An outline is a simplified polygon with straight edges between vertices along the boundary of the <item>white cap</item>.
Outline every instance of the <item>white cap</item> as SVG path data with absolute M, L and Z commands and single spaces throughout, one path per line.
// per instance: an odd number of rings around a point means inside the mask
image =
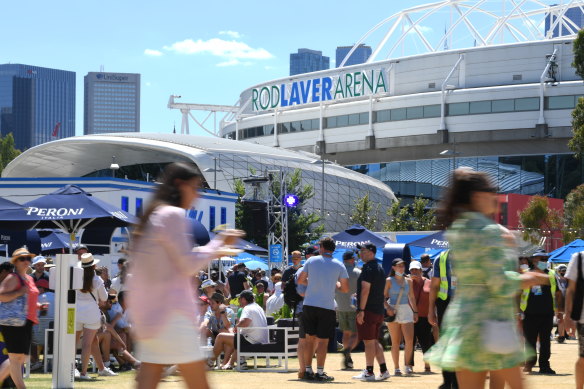
M 413 269 L 417 269 L 422 270 L 422 267 L 420 262 L 416 260 L 412 260 L 410 263 L 409 268 L 410 272 Z

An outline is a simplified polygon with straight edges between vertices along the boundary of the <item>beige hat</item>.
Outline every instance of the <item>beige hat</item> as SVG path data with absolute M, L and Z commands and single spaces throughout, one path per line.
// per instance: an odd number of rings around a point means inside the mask
M 95 259 L 91 253 L 85 253 L 81 255 L 81 267 L 84 268 L 90 267 L 95 265 L 101 261 L 99 259 Z
M 13 265 L 19 257 L 27 257 L 32 258 L 36 256 L 36 254 L 30 253 L 27 248 L 23 247 L 14 251 L 10 261 Z

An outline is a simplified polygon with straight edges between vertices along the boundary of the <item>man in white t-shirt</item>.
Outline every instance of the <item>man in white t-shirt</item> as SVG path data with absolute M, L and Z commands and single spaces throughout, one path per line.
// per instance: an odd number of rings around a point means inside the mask
M 575 371 L 576 389 L 584 389 L 584 251 L 573 255 L 568 266 L 565 277 L 569 280 L 566 292 L 565 313 L 566 327 L 569 328 L 576 326 L 578 331 L 579 351 L 579 357 L 575 366 Z
M 267 319 L 263 310 L 255 301 L 253 293 L 249 290 L 244 290 L 238 296 L 240 306 L 243 308 L 239 321 L 235 327 L 235 331 L 241 331 L 242 336 L 240 337 L 242 344 L 265 344 L 269 342 L 269 331 L 267 327 Z M 210 368 L 214 367 L 218 356 L 223 352 L 227 356 L 232 354 L 231 361 L 226 358 L 221 368 L 226 369 L 232 368 L 233 362 L 237 360 L 237 336 L 233 333 L 219 333 L 216 338 L 213 350 L 214 356 L 207 361 Z M 245 360 L 240 361 L 241 368 L 245 369 Z M 245 327 L 253 327 L 253 329 L 248 329 Z

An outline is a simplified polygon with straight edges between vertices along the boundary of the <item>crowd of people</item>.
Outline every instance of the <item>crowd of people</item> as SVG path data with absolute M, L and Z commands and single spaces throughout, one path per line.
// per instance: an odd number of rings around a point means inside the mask
M 77 251 L 84 282 L 76 297 L 76 338 L 79 351 L 78 380 L 92 379 L 87 370 L 91 356 L 101 376 L 115 376 L 117 371 L 137 369 L 138 388 L 155 388 L 162 376 L 179 372 L 189 387 L 208 388 L 206 373 L 210 369 L 246 369 L 246 360 L 237 354 L 238 346 L 270 343 L 269 328 L 274 318 L 291 317 L 298 322 L 299 380 L 329 382 L 335 379 L 325 371 L 329 342 L 337 342 L 339 332 L 342 346 L 342 369 L 354 369 L 353 351 L 362 344 L 364 350 L 363 371 L 352 378 L 363 381 L 382 381 L 396 375 L 411 376 L 415 371 L 429 373 L 433 367 L 442 369 L 442 389 L 473 389 L 483 387 L 488 375 L 491 389 L 524 388 L 522 374 L 531 373 L 537 364 L 540 374 L 555 375 L 550 362 L 552 337 L 559 343 L 578 336 L 580 354 L 575 367 L 576 389 L 584 387 L 584 254 L 575 255 L 569 265 L 551 268 L 546 251 L 540 250 L 525 258 L 517 255 L 514 236 L 491 219 L 497 206 L 495 190 L 486 174 L 465 169 L 457 169 L 439 210 L 441 228 L 445 228 L 450 247 L 433 260 L 426 254 L 418 260 L 393 259 L 388 275 L 377 259 L 377 247 L 367 242 L 343 253 L 342 262 L 332 257 L 337 247 L 331 238 L 322 238 L 316 246 L 291 253 L 291 265 L 284 269 L 248 269 L 243 262 L 224 272 L 209 266 L 214 258 L 235 253 L 232 246 L 244 233 L 230 229 L 217 234 L 207 245 L 195 247 L 184 212 L 197 197 L 200 175 L 188 165 L 178 163 L 167 166 L 153 200 L 134 230 L 128 261 L 120 258 L 115 278 L 83 245 Z M 12 322 L 0 318 L 0 327 L 10 358 L 0 366 L 0 382 L 10 375 L 17 389 L 25 387 L 21 368 L 30 352 L 32 365 L 40 363 L 39 354 L 44 341 L 44 333 L 54 319 L 54 293 L 49 289 L 48 260 L 23 248 L 16 250 L 9 263 L 0 264 L 0 303 L 25 303 L 24 317 Z M 385 357 L 384 334 L 389 332 L 393 368 L 390 373 Z M 414 367 L 414 351 L 419 347 L 424 355 L 424 366 Z

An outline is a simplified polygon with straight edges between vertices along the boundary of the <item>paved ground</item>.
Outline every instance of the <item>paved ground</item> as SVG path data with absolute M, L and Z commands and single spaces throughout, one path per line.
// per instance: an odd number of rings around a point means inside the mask
M 290 373 L 277 373 L 249 371 L 240 373 L 233 371 L 213 371 L 208 374 L 213 389 L 288 389 L 305 388 L 309 385 L 329 385 L 333 388 L 363 388 L 378 385 L 399 389 L 435 389 L 441 384 L 441 375 L 437 372 L 430 374 L 423 374 L 417 373 L 410 377 L 393 377 L 384 383 L 368 383 L 352 380 L 352 376 L 358 374 L 364 363 L 364 353 L 355 353 L 353 358 L 357 368 L 353 371 L 341 371 L 341 354 L 335 353 L 328 356 L 326 367 L 327 373 L 335 377 L 335 381 L 329 384 L 313 383 L 298 380 L 296 372 L 298 367 L 296 358 L 290 360 Z M 562 389 L 574 388 L 574 378 L 573 374 L 574 364 L 577 358 L 577 341 L 568 341 L 564 344 L 552 343 L 552 351 L 551 366 L 558 374 L 554 376 L 546 376 L 535 374 L 526 376 L 527 388 L 532 389 Z M 111 389 L 127 389 L 134 388 L 134 372 L 126 372 L 117 377 L 102 377 L 92 382 L 75 382 L 75 388 L 88 389 L 106 388 Z M 51 376 L 47 374 L 33 374 L 27 384 L 28 389 L 46 389 L 51 387 Z M 163 389 L 185 388 L 180 376 L 172 376 L 165 379 L 158 387 Z M 422 354 L 418 351 L 415 355 L 415 359 L 418 371 L 423 366 Z M 390 354 L 386 351 L 386 359 L 390 361 Z M 387 366 L 393 371 L 391 361 Z M 375 366 L 376 372 L 379 366 Z
M 355 353 L 353 357 L 356 367 L 360 368 L 353 371 L 341 371 L 341 353 L 329 354 L 325 371 L 336 378 L 332 386 L 336 388 L 352 388 L 365 387 L 373 385 L 389 385 L 393 388 L 400 389 L 411 389 L 416 388 L 431 389 L 436 388 L 442 383 L 442 375 L 437 371 L 432 374 L 417 373 L 410 377 L 391 377 L 387 383 L 368 383 L 352 380 L 352 376 L 358 374 L 364 366 L 364 353 Z M 320 383 L 309 383 L 297 379 L 296 370 L 298 366 L 296 359 L 291 359 L 290 365 L 292 373 L 258 373 L 249 371 L 245 373 L 214 371 L 209 374 L 214 389 L 235 388 L 242 385 L 245 389 L 258 388 L 277 388 L 288 389 L 303 388 L 311 384 L 320 385 Z M 558 344 L 553 341 L 551 367 L 559 374 L 555 376 L 545 376 L 537 374 L 526 376 L 527 388 L 534 389 L 558 389 L 574 387 L 574 364 L 577 358 L 577 341 L 568 341 L 564 344 Z M 415 361 L 418 371 L 423 370 L 422 353 L 418 351 L 415 355 Z M 160 387 L 165 388 L 176 388 L 176 382 L 169 382 Z M 391 361 L 390 353 L 386 352 L 387 361 Z M 168 381 L 174 381 L 179 377 L 171 377 Z M 393 365 L 389 362 L 388 366 L 393 372 Z M 375 366 L 376 374 L 379 366 Z

